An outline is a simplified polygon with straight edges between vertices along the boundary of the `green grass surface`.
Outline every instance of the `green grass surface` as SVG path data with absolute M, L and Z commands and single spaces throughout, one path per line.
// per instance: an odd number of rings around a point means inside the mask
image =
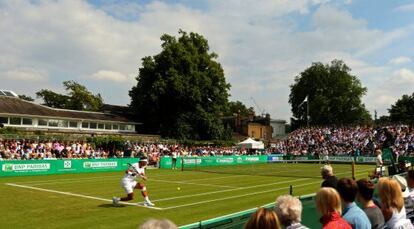
M 149 180 L 145 182 L 151 199 L 159 209 L 152 209 L 136 205 L 124 205 L 120 207 L 113 207 L 110 200 L 113 196 L 125 196 L 124 191 L 119 184 L 124 172 L 106 172 L 100 173 L 0 178 L 0 198 L 1 212 L 0 216 L 1 228 L 135 228 L 147 218 L 167 218 L 179 225 L 183 225 L 209 219 L 264 205 L 273 202 L 278 195 L 289 193 L 289 185 L 293 186 L 294 195 L 302 195 L 314 193 L 318 190 L 322 181 L 320 177 L 320 164 L 283 164 L 259 164 L 242 167 L 234 167 L 235 174 L 231 174 L 231 168 L 223 167 L 224 173 L 166 170 L 146 170 Z M 339 177 L 351 177 L 351 166 L 347 164 L 333 165 L 335 174 Z M 367 177 L 368 171 L 373 170 L 373 165 L 356 165 L 357 178 Z M 142 197 L 136 189 L 136 199 L 130 203 L 142 203 Z M 255 170 L 265 172 L 265 175 L 253 175 Z M 86 198 L 82 196 L 87 196 L 98 199 Z

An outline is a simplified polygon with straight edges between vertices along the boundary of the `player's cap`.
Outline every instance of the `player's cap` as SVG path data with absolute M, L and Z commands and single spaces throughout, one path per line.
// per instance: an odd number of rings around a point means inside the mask
M 403 193 L 403 197 L 408 197 L 410 195 L 410 191 L 409 193 L 407 182 L 405 178 L 399 175 L 394 175 L 392 178 L 398 182 L 400 186 Z

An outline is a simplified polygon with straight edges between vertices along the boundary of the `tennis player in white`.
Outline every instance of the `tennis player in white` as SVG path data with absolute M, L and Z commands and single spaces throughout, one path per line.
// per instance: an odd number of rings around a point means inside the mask
M 139 162 L 138 163 L 130 164 L 128 170 L 125 171 L 125 174 L 121 181 L 121 185 L 124 189 L 128 196 L 120 198 L 118 197 L 113 197 L 112 200 L 114 205 L 117 206 L 120 200 L 121 201 L 129 201 L 134 199 L 134 189 L 140 189 L 141 193 L 144 198 L 144 205 L 147 206 L 155 206 L 149 199 L 147 190 L 146 189 L 145 185 L 136 181 L 137 177 L 141 178 L 145 181 L 148 179 L 145 175 L 145 169 L 147 165 L 148 161 L 146 158 L 141 158 Z

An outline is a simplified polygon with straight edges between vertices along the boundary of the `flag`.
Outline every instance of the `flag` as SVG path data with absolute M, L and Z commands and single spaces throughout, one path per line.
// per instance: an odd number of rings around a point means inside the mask
M 302 103 L 299 104 L 299 107 L 303 105 L 304 103 L 308 101 L 308 96 L 306 96 Z

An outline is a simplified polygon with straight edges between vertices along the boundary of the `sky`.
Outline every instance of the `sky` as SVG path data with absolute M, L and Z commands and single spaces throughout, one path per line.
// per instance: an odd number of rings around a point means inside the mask
M 88 1 L 68 0 L 56 1 L 36 0 L 27 1 L 15 0 L 0 0 L 0 88 L 35 97 L 35 93 L 43 88 L 63 93 L 62 81 L 74 80 L 84 85 L 94 93 L 100 93 L 107 104 L 126 105 L 130 103 L 128 92 L 135 84 L 142 57 L 157 55 L 161 50 L 159 37 L 164 33 L 177 36 L 179 29 L 189 32 L 197 32 L 209 40 L 210 50 L 218 54 L 218 61 L 222 64 L 227 82 L 231 84 L 230 100 L 237 100 L 255 108 L 257 113 L 270 113 L 272 118 L 290 120 L 291 110 L 288 100 L 290 90 L 289 86 L 294 83 L 294 78 L 314 62 L 328 63 L 334 59 L 341 59 L 352 69 L 351 74 L 356 75 L 368 90 L 362 101 L 373 116 L 376 110 L 379 116 L 388 114 L 387 109 L 404 94 L 413 94 L 414 87 L 414 1 L 392 0 L 259 0 L 177 0 L 171 1 L 127 0 L 92 0 Z

